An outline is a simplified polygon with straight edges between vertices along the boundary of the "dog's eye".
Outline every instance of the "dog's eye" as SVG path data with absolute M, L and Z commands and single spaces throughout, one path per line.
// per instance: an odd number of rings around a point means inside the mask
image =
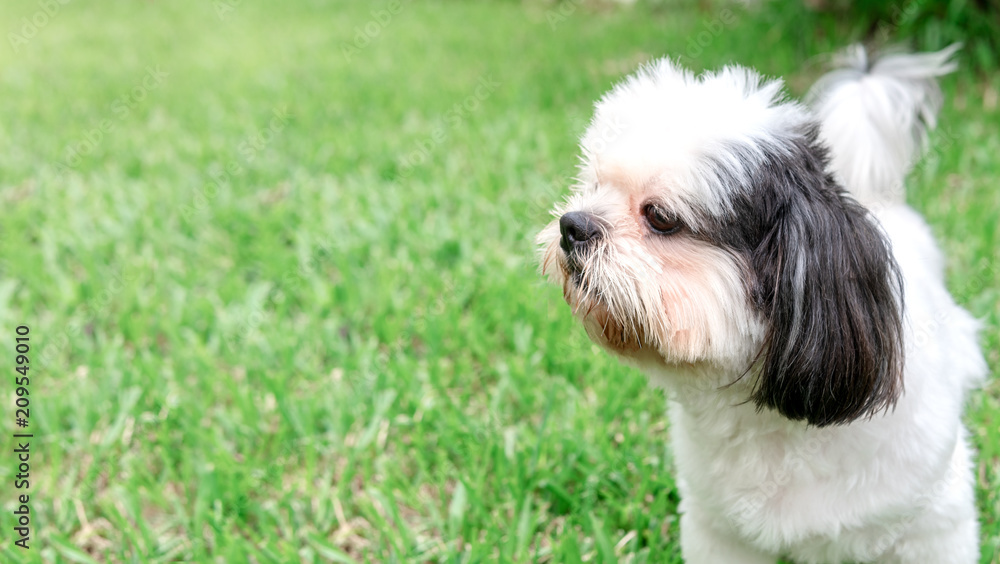
M 647 204 L 643 209 L 643 214 L 652 230 L 661 234 L 670 234 L 675 232 L 680 229 L 681 224 L 678 218 L 674 215 L 653 204 Z

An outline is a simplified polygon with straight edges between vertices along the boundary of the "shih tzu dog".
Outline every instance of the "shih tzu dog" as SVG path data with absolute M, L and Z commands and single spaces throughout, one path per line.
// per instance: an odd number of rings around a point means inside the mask
M 953 48 L 930 54 L 897 54 L 873 60 L 858 46 L 840 57 L 841 67 L 816 83 L 805 105 L 786 99 L 782 84 L 735 65 L 696 76 L 666 58 L 646 66 L 602 97 L 583 139 L 578 183 L 539 237 L 542 271 L 563 288 L 564 297 L 593 340 L 668 390 L 672 440 L 681 497 L 681 549 L 688 564 L 771 564 L 784 557 L 799 563 L 851 562 L 973 564 L 979 553 L 971 452 L 960 416 L 966 396 L 985 376 L 986 366 L 977 344 L 978 323 L 952 300 L 943 281 L 943 259 L 924 220 L 904 203 L 903 179 L 921 151 L 942 99 L 934 78 L 951 71 Z

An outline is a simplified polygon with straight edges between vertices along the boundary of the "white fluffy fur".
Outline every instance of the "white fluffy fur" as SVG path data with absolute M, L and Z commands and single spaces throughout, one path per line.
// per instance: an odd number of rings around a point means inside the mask
M 830 144 L 834 169 L 842 182 L 863 203 L 900 203 L 904 201 L 903 179 L 919 154 L 925 130 L 935 126 L 937 112 L 941 103 L 941 94 L 933 78 L 953 71 L 957 66 L 948 60 L 961 46 L 957 44 L 939 52 L 931 53 L 884 56 L 870 66 L 866 51 L 857 45 L 845 51 L 836 61 L 844 67 L 828 74 L 814 86 L 808 97 L 822 125 L 823 134 Z
M 555 222 L 540 233 L 544 271 L 564 287 L 566 298 L 596 340 L 638 367 L 670 393 L 669 411 L 681 497 L 681 546 L 688 564 L 773 564 L 780 556 L 802 563 L 867 562 L 921 564 L 974 564 L 979 554 L 971 455 L 960 416 L 967 393 L 981 383 L 987 370 L 977 344 L 977 322 L 955 304 L 944 285 L 942 259 L 925 221 L 903 203 L 899 189 L 920 145 L 920 130 L 912 115 L 931 126 L 938 99 L 932 78 L 949 70 L 948 52 L 927 56 L 900 55 L 883 60 L 870 72 L 842 71 L 823 80 L 812 95 L 813 109 L 782 100 L 781 82 L 762 82 L 753 71 L 734 67 L 696 78 L 664 59 L 617 86 L 598 103 L 594 121 L 581 142 L 584 158 L 577 188 L 556 214 L 590 210 L 608 221 L 607 233 L 584 270 L 585 289 L 570 281 Z M 871 210 L 885 231 L 902 274 L 905 291 L 905 391 L 893 410 L 844 425 L 815 427 L 746 402 L 753 381 L 737 378 L 760 346 L 764 323 L 749 309 L 739 270 L 741 257 L 689 241 L 658 243 L 645 236 L 632 211 L 644 198 L 659 197 L 697 230 L 699 213 L 721 213 L 729 208 L 730 194 L 690 163 L 730 141 L 776 142 L 775 131 L 815 118 L 832 153 L 832 173 Z

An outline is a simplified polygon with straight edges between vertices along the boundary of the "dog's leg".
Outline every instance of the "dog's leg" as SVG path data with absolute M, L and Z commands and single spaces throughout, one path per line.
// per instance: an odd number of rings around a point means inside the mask
M 713 527 L 710 520 L 699 513 L 697 509 L 690 508 L 681 515 L 681 547 L 685 564 L 775 564 L 777 558 L 760 552 L 732 535 L 728 535 Z

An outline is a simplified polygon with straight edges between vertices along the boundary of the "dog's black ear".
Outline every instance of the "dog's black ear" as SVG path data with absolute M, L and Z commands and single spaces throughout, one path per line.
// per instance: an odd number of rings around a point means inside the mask
M 753 369 L 759 376 L 751 399 L 759 406 L 773 408 L 789 418 L 821 426 L 846 423 L 892 407 L 902 391 L 902 281 L 888 241 L 866 209 L 844 192 L 826 170 L 826 153 L 812 128 L 796 140 L 770 152 L 753 180 L 760 237 L 750 255 L 754 274 L 752 297 L 769 326 L 764 343 Z

